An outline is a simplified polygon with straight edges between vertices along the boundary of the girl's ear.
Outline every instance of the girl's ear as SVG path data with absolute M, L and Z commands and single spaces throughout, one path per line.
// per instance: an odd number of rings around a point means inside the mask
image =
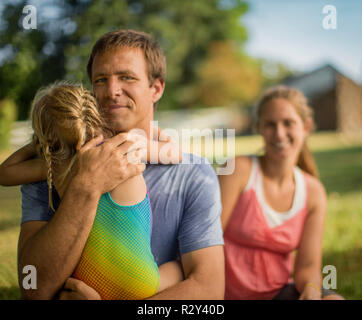
M 152 87 L 153 91 L 152 96 L 152 102 L 155 103 L 162 97 L 164 91 L 165 85 L 165 81 L 159 78 L 158 78 L 156 79 L 155 79 L 151 87 Z

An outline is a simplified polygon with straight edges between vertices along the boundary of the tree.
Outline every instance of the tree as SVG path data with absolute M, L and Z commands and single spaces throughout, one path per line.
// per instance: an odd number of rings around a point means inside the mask
M 198 70 L 199 82 L 199 86 L 195 87 L 198 99 L 200 105 L 209 106 L 218 106 L 241 105 L 253 102 L 259 94 L 262 86 L 262 76 L 260 66 L 258 63 L 238 50 L 234 43 L 222 41 L 223 42 L 213 42 L 210 46 L 207 57 Z
M 0 99 L 7 98 L 13 99 L 18 107 L 18 116 L 20 120 L 26 119 L 28 116 L 31 102 L 38 88 L 59 79 L 62 79 L 65 75 L 65 61 L 64 48 L 68 42 L 69 34 L 75 30 L 70 27 L 72 23 L 72 17 L 77 14 L 84 8 L 84 4 L 77 1 L 42 1 L 36 6 L 37 10 L 37 24 L 36 29 L 25 30 L 22 23 L 25 16 L 23 9 L 28 1 L 21 1 L 16 3 L 8 2 L 4 8 L 1 15 L 0 36 L 0 47 L 6 54 L 0 63 Z M 51 11 L 48 9 L 54 9 L 58 16 L 51 18 L 47 17 L 46 12 Z
M 173 108 L 188 107 L 196 101 L 194 86 L 198 85 L 196 71 L 197 66 L 205 59 L 209 45 L 213 41 L 231 39 L 241 44 L 246 40 L 246 29 L 239 23 L 240 16 L 246 12 L 247 8 L 245 1 L 237 0 L 226 1 L 214 0 L 187 0 L 179 1 L 157 0 L 150 1 L 146 0 L 135 0 L 121 1 L 111 0 L 107 1 L 95 0 L 85 9 L 84 13 L 76 18 L 77 29 L 71 38 L 71 43 L 66 49 L 67 63 L 67 78 L 86 81 L 85 69 L 91 47 L 98 37 L 108 31 L 120 28 L 131 28 L 145 31 L 154 35 L 161 44 L 167 58 L 167 81 L 165 94 L 160 103 L 160 108 Z
M 286 65 L 280 62 L 271 60 L 264 60 L 260 59 L 259 62 L 261 64 L 263 77 L 263 87 L 267 87 L 278 84 L 283 80 L 288 77 L 292 75 L 298 74 L 298 72 L 292 69 Z
M 14 99 L 20 108 L 20 118 L 25 118 L 32 98 L 37 88 L 55 80 L 64 78 L 89 83 L 86 74 L 86 65 L 93 43 L 105 32 L 122 28 L 131 28 L 151 33 L 160 43 L 167 58 L 167 81 L 165 94 L 160 103 L 160 108 L 176 108 L 192 106 L 197 100 L 195 88 L 198 84 L 197 69 L 206 57 L 209 46 L 214 41 L 233 41 L 240 47 L 246 40 L 246 30 L 240 23 L 240 18 L 247 10 L 247 4 L 242 0 L 130 0 L 50 0 L 37 2 L 38 25 L 36 30 L 23 30 L 20 25 L 22 10 L 27 1 L 21 1 L 14 4 L 8 3 L 2 13 L 2 19 L 5 23 L 0 30 L 0 49 L 6 48 L 9 53 L 0 64 L 0 86 L 5 89 L 1 91 L 0 99 L 8 96 Z M 45 14 L 49 11 L 53 12 L 52 17 Z

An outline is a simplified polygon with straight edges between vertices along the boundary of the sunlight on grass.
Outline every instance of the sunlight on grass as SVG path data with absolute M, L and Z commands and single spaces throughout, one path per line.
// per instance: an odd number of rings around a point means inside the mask
M 323 265 L 332 265 L 336 267 L 338 274 L 337 280 L 338 284 L 337 292 L 348 299 L 362 299 L 362 208 L 362 140 L 357 137 L 347 137 L 332 133 L 319 133 L 312 135 L 309 139 L 309 144 L 314 153 L 321 175 L 321 179 L 328 192 L 328 205 L 323 246 Z M 19 298 L 16 263 L 17 242 L 20 228 L 21 210 L 20 194 L 19 187 L 4 188 L 0 186 L 0 299 L 15 299 Z M 235 144 L 235 154 L 249 154 L 254 153 L 262 148 L 262 139 L 256 135 L 249 137 L 236 137 Z M 10 154 L 10 150 L 0 152 L 0 163 Z M 213 148 L 211 160 L 217 155 Z
M 20 204 L 20 194 L 19 187 L 10 187 L 6 188 L 0 186 L 0 204 L 1 202 L 0 211 L 0 299 L 18 299 L 20 294 L 18 289 L 17 276 L 17 245 L 20 228 L 21 211 Z
M 362 191 L 341 196 L 337 194 L 331 194 L 328 198 L 328 205 L 326 222 L 325 226 L 324 243 L 324 250 L 337 252 L 347 250 L 351 250 L 357 248 L 362 249 Z
M 251 136 L 239 136 L 235 137 L 235 146 L 232 152 L 227 152 L 227 139 L 214 139 L 216 140 L 202 138 L 200 139 L 193 139 L 190 144 L 190 147 L 187 147 L 187 152 L 197 154 L 207 158 L 211 163 L 215 158 L 232 157 L 234 153 L 237 155 L 245 155 L 259 153 L 263 148 L 263 141 L 261 136 L 257 135 L 253 135 Z M 332 132 L 319 132 L 311 135 L 308 139 L 308 145 L 313 152 L 340 149 L 351 146 L 362 145 L 362 136 L 357 135 L 349 136 Z M 209 143 L 205 143 L 206 140 Z

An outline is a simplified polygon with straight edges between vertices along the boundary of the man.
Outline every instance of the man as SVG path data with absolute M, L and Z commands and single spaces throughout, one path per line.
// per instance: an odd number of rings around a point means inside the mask
M 18 250 L 19 281 L 22 297 L 28 299 L 52 299 L 64 286 L 67 290 L 60 293 L 61 298 L 97 298 L 97 293 L 80 281 L 70 278 L 78 262 L 92 226 L 100 195 L 111 190 L 117 185 L 145 169 L 143 165 L 128 163 L 126 153 L 132 143 L 126 140 L 126 132 L 135 128 L 143 129 L 150 136 L 150 123 L 153 119 L 154 107 L 163 94 L 165 83 L 165 59 L 156 42 L 147 34 L 130 30 L 121 30 L 105 34 L 94 45 L 89 61 L 87 69 L 97 100 L 111 126 L 118 132 L 122 132 L 98 147 L 100 139 L 91 140 L 81 148 L 73 177 L 55 213 L 50 212 L 48 201 L 48 189 L 45 182 L 22 186 L 23 203 L 22 203 L 23 215 Z M 224 299 L 224 266 L 223 241 L 219 214 L 221 213 L 220 192 L 216 176 L 210 164 L 179 164 L 177 165 L 147 165 L 144 175 L 149 191 L 153 216 L 153 225 L 151 242 L 152 250 L 158 265 L 180 257 L 185 277 L 185 280 L 153 296 L 154 299 Z M 26 265 L 34 265 L 37 270 L 37 290 L 28 290 L 22 289 L 22 268 Z M 183 162 L 192 162 L 195 156 L 185 154 Z

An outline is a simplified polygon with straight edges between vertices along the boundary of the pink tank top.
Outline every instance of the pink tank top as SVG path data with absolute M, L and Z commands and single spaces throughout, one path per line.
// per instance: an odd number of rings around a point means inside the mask
M 238 199 L 224 234 L 225 246 L 226 280 L 225 299 L 271 299 L 290 281 L 294 263 L 293 251 L 298 248 L 307 212 L 306 176 L 299 168 L 295 167 L 294 174 L 296 185 L 292 207 L 287 213 L 277 213 L 268 205 L 264 199 L 262 187 L 262 176 L 257 157 L 253 157 L 251 173 L 246 187 Z

